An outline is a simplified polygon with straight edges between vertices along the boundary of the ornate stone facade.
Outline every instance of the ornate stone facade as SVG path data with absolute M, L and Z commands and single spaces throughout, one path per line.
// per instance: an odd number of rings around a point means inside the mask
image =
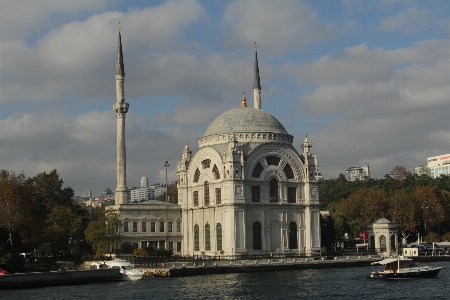
M 306 137 L 303 147 L 303 153 L 299 154 L 292 145 L 293 139 L 275 117 L 259 109 L 244 107 L 229 110 L 213 121 L 206 131 L 204 136 L 198 139 L 199 148 L 194 155 L 187 144 L 183 151 L 182 159 L 178 164 L 178 184 L 179 204 L 182 210 L 183 245 L 182 249 L 183 255 L 194 255 L 203 253 L 210 255 L 267 254 L 274 251 L 309 255 L 320 250 L 320 228 L 318 183 L 313 175 L 318 172 L 317 158 L 311 151 L 311 145 Z

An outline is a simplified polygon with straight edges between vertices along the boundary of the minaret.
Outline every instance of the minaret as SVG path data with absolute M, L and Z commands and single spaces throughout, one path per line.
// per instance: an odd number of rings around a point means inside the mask
M 113 109 L 116 113 L 117 127 L 117 185 L 115 193 L 115 205 L 128 204 L 129 195 L 126 183 L 126 156 L 125 133 L 125 121 L 126 113 L 128 112 L 129 104 L 125 103 L 124 94 L 124 78 L 125 76 L 121 41 L 120 26 L 119 22 L 118 48 L 117 53 L 116 71 L 115 75 L 116 79 L 116 101 L 113 105 Z
M 259 73 L 259 69 L 257 55 L 257 50 L 256 41 L 254 46 L 255 52 L 254 72 L 254 80 L 253 84 L 254 98 L 254 108 L 261 109 L 261 90 Z

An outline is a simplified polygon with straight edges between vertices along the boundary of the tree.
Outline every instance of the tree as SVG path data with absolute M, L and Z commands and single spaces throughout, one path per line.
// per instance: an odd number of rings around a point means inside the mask
M 20 233 L 23 224 L 28 217 L 29 207 L 28 208 L 29 192 L 26 183 L 25 175 L 21 174 L 17 175 L 13 172 L 10 173 L 3 169 L 0 173 L 0 227 L 4 228 L 8 233 L 8 241 L 13 249 L 14 245 L 13 240 L 13 233 Z
M 30 193 L 28 217 L 26 221 L 23 224 L 23 229 L 21 233 L 21 237 L 24 244 L 37 248 L 41 242 L 46 240 L 46 230 L 42 228 L 42 224 L 47 224 L 48 216 L 54 207 L 60 206 L 65 207 L 69 207 L 74 210 L 79 211 L 79 205 L 74 203 L 72 199 L 74 194 L 72 188 L 69 187 L 63 188 L 63 181 L 55 169 L 48 173 L 44 172 L 26 180 Z M 41 226 L 36 226 L 36 224 L 41 224 Z
M 350 220 L 354 222 L 351 227 L 352 231 L 357 231 L 365 229 L 367 225 L 384 216 L 387 215 L 388 205 L 387 195 L 383 189 L 372 188 L 366 189 L 366 188 L 357 191 L 339 204 L 338 211 L 344 215 Z
M 414 199 L 411 194 L 404 189 L 400 189 L 395 191 L 389 198 L 389 215 L 392 221 L 398 224 L 399 228 L 401 231 L 404 238 L 417 231 L 419 207 Z
M 414 201 L 420 206 L 421 212 L 419 215 L 422 222 L 424 226 L 424 230 L 423 235 L 426 235 L 428 230 L 430 230 L 430 227 L 435 227 L 439 225 L 444 220 L 445 214 L 444 208 L 438 196 L 436 189 L 433 187 L 422 186 L 415 189 L 413 193 Z
M 331 215 L 321 216 L 320 222 L 321 228 L 321 244 L 322 246 L 328 248 L 326 249 L 331 249 L 333 245 L 337 240 L 337 234 L 335 228 L 335 224 L 333 219 Z
M 392 178 L 396 179 L 397 180 L 402 180 L 406 178 L 408 176 L 412 174 L 408 171 L 407 171 L 405 167 L 403 166 L 396 165 L 393 169 L 390 174 Z
M 54 206 L 47 217 L 46 228 L 45 232 L 47 240 L 52 243 L 55 250 L 61 250 L 69 248 L 69 242 L 73 242 L 73 238 L 77 239 L 81 239 L 83 237 L 80 234 L 83 224 L 81 216 L 77 214 L 74 210 L 69 207 L 61 206 Z
M 169 202 L 174 204 L 178 204 L 178 195 L 177 182 L 175 181 L 170 184 L 169 184 L 168 188 L 168 192 Z
M 98 220 L 91 221 L 85 231 L 85 238 L 88 243 L 92 246 L 92 248 L 97 255 L 111 253 L 114 249 L 118 249 L 121 239 L 120 230 L 122 223 L 117 212 L 113 210 L 105 210 L 104 214 L 99 214 Z

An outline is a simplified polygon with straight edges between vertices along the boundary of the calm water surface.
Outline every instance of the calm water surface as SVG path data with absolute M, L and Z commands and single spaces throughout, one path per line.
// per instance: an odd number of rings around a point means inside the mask
M 258 273 L 213 275 L 175 278 L 149 278 L 134 282 L 107 283 L 73 286 L 52 287 L 35 289 L 0 291 L 0 299 L 165 299 L 291 299 L 307 297 L 314 299 L 450 299 L 450 270 L 444 266 L 437 279 L 422 279 L 391 281 L 381 280 L 371 280 L 366 277 L 373 267 L 359 267 L 357 268 L 291 271 Z

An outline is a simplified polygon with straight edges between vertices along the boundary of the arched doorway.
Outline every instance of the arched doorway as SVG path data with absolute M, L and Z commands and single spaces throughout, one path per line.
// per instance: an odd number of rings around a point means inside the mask
M 253 225 L 253 250 L 262 250 L 261 230 L 261 224 L 258 222 L 254 222 Z
M 295 222 L 291 222 L 289 225 L 289 235 L 288 239 L 289 243 L 289 249 L 298 249 L 297 232 L 297 225 Z

